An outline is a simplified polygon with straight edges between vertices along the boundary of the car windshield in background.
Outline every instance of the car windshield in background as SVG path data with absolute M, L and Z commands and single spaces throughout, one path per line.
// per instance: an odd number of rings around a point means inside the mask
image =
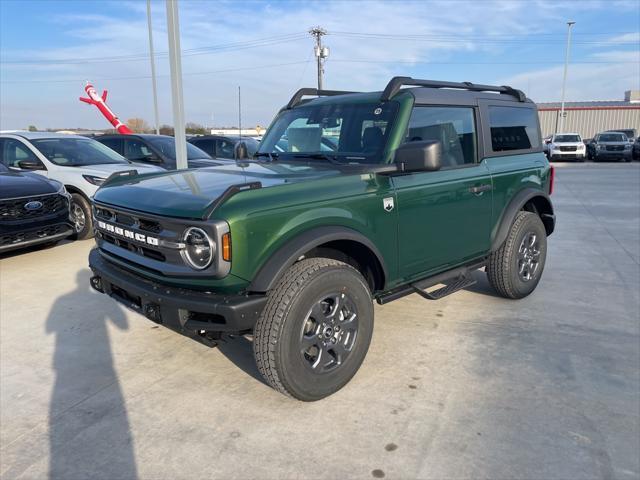
M 175 139 L 171 137 L 149 137 L 148 140 L 151 145 L 157 149 L 160 150 L 163 155 L 175 161 L 176 157 L 175 148 Z M 211 158 L 207 153 L 188 142 L 187 143 L 187 160 L 202 159 L 207 159 Z
M 31 140 L 31 142 L 48 160 L 57 165 L 75 167 L 106 164 L 128 164 L 129 162 L 117 153 L 108 147 L 94 140 L 86 138 L 48 138 Z
M 0 173 L 4 173 L 9 172 L 9 170 L 4 164 L 0 163 Z
M 560 143 L 577 143 L 582 141 L 578 135 L 556 135 L 554 141 Z
M 276 120 L 260 143 L 257 154 L 262 157 L 277 156 L 278 160 L 303 161 L 309 160 L 339 162 L 347 164 L 370 163 L 377 163 L 381 161 L 388 133 L 395 118 L 398 107 L 397 102 L 388 102 L 383 104 L 375 103 L 310 105 L 283 111 Z
M 619 142 L 628 141 L 628 140 L 625 134 L 619 133 L 605 133 L 600 135 L 598 141 L 601 142 Z

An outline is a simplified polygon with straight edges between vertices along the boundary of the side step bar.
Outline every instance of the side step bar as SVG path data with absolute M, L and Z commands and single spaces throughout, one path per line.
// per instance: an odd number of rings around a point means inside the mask
M 476 270 L 483 268 L 486 264 L 486 259 L 481 262 L 460 267 L 398 287 L 395 289 L 376 296 L 376 300 L 378 304 L 383 305 L 403 297 L 414 293 L 418 293 L 424 298 L 430 300 L 437 300 L 476 283 L 471 274 Z M 426 292 L 425 290 L 442 282 L 446 286 L 431 292 Z
M 474 284 L 478 282 L 473 279 L 464 275 L 460 276 L 444 286 L 434 291 L 428 292 L 422 289 L 419 284 L 412 284 L 413 290 L 427 300 L 438 300 L 442 298 L 458 291 Z

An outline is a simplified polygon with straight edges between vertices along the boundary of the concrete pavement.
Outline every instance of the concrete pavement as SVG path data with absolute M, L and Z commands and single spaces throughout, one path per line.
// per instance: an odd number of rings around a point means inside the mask
M 362 369 L 347 387 L 329 399 L 311 404 L 289 400 L 262 383 L 253 361 L 250 340 L 238 337 L 213 350 L 156 325 L 88 288 L 87 254 L 94 242 L 65 243 L 56 247 L 13 255 L 0 260 L 0 477 L 4 479 L 30 478 L 83 479 L 405 478 L 640 479 L 640 164 L 627 165 L 593 164 L 558 166 L 555 200 L 558 228 L 549 241 L 549 254 L 543 279 L 535 293 L 520 302 L 495 297 L 481 272 L 475 286 L 437 302 L 427 302 L 415 295 L 376 309 L 376 326 L 371 347 Z

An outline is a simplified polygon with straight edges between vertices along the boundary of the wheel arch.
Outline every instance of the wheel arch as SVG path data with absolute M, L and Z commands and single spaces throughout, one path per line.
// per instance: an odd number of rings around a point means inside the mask
M 91 201 L 89 197 L 79 188 L 71 184 L 66 184 L 65 182 L 65 187 L 69 194 L 77 194 L 81 195 L 91 206 Z
M 543 191 L 531 188 L 528 188 L 515 195 L 504 210 L 492 242 L 491 247 L 492 252 L 498 250 L 507 238 L 509 230 L 515 219 L 518 212 L 523 210 L 535 213 L 541 218 L 548 237 L 554 231 L 555 225 L 555 216 L 552 204 L 548 195 Z
M 278 281 L 288 268 L 302 258 L 323 257 L 331 258 L 349 263 L 361 272 L 369 284 L 372 291 L 383 290 L 388 275 L 383 257 L 376 246 L 365 236 L 359 232 L 348 227 L 336 226 L 326 226 L 306 230 L 284 244 L 261 266 L 247 290 L 255 292 L 265 292 L 275 287 Z

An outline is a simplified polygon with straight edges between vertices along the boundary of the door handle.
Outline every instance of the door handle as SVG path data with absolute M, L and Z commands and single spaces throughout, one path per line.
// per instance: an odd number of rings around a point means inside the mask
M 490 184 L 483 184 L 485 185 L 473 186 L 469 188 L 469 192 L 473 193 L 475 195 L 481 195 L 483 192 L 488 191 L 492 189 L 492 185 Z

